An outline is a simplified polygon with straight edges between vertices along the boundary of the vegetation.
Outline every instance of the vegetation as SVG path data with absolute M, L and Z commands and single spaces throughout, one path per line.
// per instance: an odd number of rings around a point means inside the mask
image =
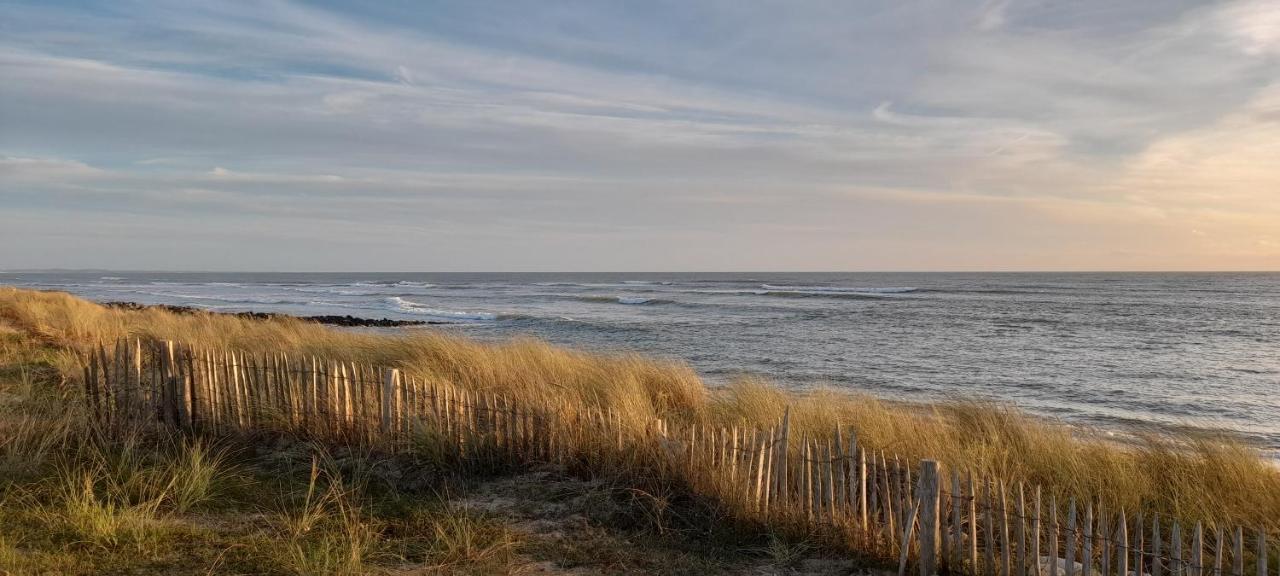
M 558 476 L 540 476 L 534 486 L 517 485 L 518 499 L 571 501 L 590 527 L 570 538 L 538 539 L 511 522 L 511 509 L 496 515 L 472 500 L 477 478 L 462 477 L 427 454 L 411 465 L 383 460 L 352 447 L 324 446 L 278 438 L 177 438 L 151 427 L 105 432 L 88 423 L 78 396 L 79 353 L 96 343 L 127 336 L 178 340 L 201 346 L 289 352 L 400 368 L 416 378 L 524 398 L 554 399 L 579 405 L 611 408 L 627 420 L 644 423 L 656 416 L 683 424 L 772 426 L 790 405 L 794 437 L 853 428 L 862 444 L 910 458 L 931 457 L 953 467 L 1043 485 L 1050 495 L 1101 498 L 1108 507 L 1153 510 L 1177 517 L 1280 529 L 1280 472 L 1257 451 L 1230 437 L 1140 430 L 1124 445 L 1096 433 L 1026 416 L 1009 407 L 964 401 L 925 405 L 898 404 L 832 391 L 792 394 L 750 378 L 713 391 L 685 365 L 633 356 L 585 354 L 525 338 L 494 346 L 417 328 L 392 335 L 339 330 L 288 318 L 258 320 L 208 313 L 108 309 L 65 294 L 0 288 L 0 569 L 18 573 L 206 573 L 349 574 L 414 570 L 504 572 L 539 561 L 643 570 L 647 564 L 615 539 L 652 541 L 644 554 L 666 559 L 662 571 L 704 573 L 753 561 L 795 566 L 823 542 L 755 530 L 717 533 L 714 511 L 673 491 L 639 495 L 620 479 L 602 478 L 578 485 Z M 623 527 L 625 536 L 590 532 L 602 526 Z

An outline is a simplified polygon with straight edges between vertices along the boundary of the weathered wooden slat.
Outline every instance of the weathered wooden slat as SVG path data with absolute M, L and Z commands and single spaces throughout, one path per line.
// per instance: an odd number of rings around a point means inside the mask
M 863 456 L 866 463 L 866 481 L 865 486 L 868 492 L 868 501 L 866 513 L 867 521 L 863 523 L 870 535 L 872 530 L 877 530 L 881 524 L 879 515 L 881 495 L 880 496 L 878 456 L 873 451 L 868 459 L 864 450 Z
M 770 453 L 774 474 L 771 492 L 776 494 L 775 500 L 786 502 L 790 491 L 789 486 L 789 478 L 788 459 L 790 443 L 790 406 L 785 406 L 778 437 L 774 443 L 777 447 L 771 447 Z
M 1189 576 L 1203 576 L 1203 542 L 1204 538 L 1203 533 L 1203 527 L 1201 522 L 1196 522 L 1194 530 L 1191 545 L 1191 553 L 1190 564 L 1188 572 Z
M 994 511 L 995 507 L 992 483 L 988 480 L 983 480 L 984 488 L 986 539 L 985 553 L 986 575 L 997 575 L 1001 573 L 996 562 L 995 552 L 997 543 L 997 527 L 994 518 Z
M 1116 541 L 1117 553 L 1116 558 L 1117 562 L 1116 567 L 1116 572 L 1117 576 L 1129 576 L 1128 563 L 1129 542 L 1127 520 L 1125 511 L 1121 508 L 1119 521 L 1118 534 Z
M 1267 576 L 1268 572 L 1268 553 L 1266 531 L 1261 529 L 1257 531 L 1256 556 L 1256 576 Z
M 1030 562 L 1034 576 L 1042 576 L 1041 559 L 1041 535 L 1042 531 L 1041 512 L 1041 488 L 1037 485 L 1035 489 L 1030 542 Z
M 1160 518 L 1158 514 L 1153 514 L 1152 539 L 1152 557 L 1151 568 L 1152 576 L 1162 576 L 1164 564 L 1163 547 Z
M 1232 574 L 1235 576 L 1244 576 L 1244 540 L 1243 527 L 1237 525 L 1233 533 Z
M 1110 521 L 1100 499 L 1098 505 L 1098 513 L 1097 517 L 1098 525 L 1099 549 L 1098 551 L 1100 560 L 1101 576 L 1111 576 L 1111 565 L 1113 549 L 1112 528 Z
M 1090 576 L 1092 573 L 1092 569 L 1094 561 L 1093 555 L 1094 545 L 1094 520 L 1093 503 L 1087 503 L 1086 507 L 1081 559 L 1082 564 L 1081 571 L 1082 576 Z
M 836 460 L 839 451 L 837 447 L 833 454 L 833 443 L 824 443 L 823 482 L 823 492 L 827 522 L 834 524 L 837 517 L 837 496 L 842 492 L 836 488 L 836 472 L 841 469 Z M 839 436 L 837 432 L 836 441 L 837 446 Z
M 916 501 L 919 511 L 920 533 L 919 540 L 920 576 L 934 576 L 938 567 L 938 557 L 941 533 L 940 492 L 940 472 L 938 462 L 933 460 L 922 460 Z M 906 538 L 904 548 L 909 548 L 910 538 Z
M 1145 515 L 1140 513 L 1134 531 L 1136 542 L 1133 542 L 1132 557 L 1133 555 L 1132 567 L 1134 574 L 1140 576 L 1146 573 L 1146 564 L 1144 560 L 1145 534 Z
M 963 569 L 963 511 L 965 507 L 965 502 L 962 492 L 959 470 L 952 470 L 950 492 L 950 511 L 949 552 L 946 556 L 949 571 L 959 574 Z
M 1025 487 L 1023 483 L 1019 483 L 1017 491 L 1015 533 L 1016 541 L 1013 547 L 1014 573 L 1018 576 L 1026 576 L 1028 560 L 1027 545 L 1027 517 Z
M 813 517 L 813 501 L 811 497 L 811 491 L 812 487 L 811 483 L 812 477 L 810 467 L 810 449 L 808 440 L 806 436 L 802 436 L 798 454 L 799 474 L 799 500 L 801 509 L 810 521 Z
M 1169 569 L 1171 576 L 1183 576 L 1185 568 L 1182 559 L 1183 546 L 1180 522 L 1175 519 L 1171 529 L 1169 547 Z
M 884 526 L 887 530 L 886 541 L 891 550 L 897 548 L 899 544 L 897 527 L 898 523 L 897 513 L 898 491 L 893 487 L 887 460 L 882 450 L 880 454 L 880 468 L 883 494 L 882 503 L 884 510 Z
M 749 498 L 753 509 L 762 509 L 763 495 L 763 477 L 765 440 L 760 430 L 755 430 L 754 439 L 751 445 L 752 449 L 748 466 L 748 475 L 750 491 Z
M 393 369 L 384 369 L 382 375 L 383 379 L 381 391 L 381 409 L 380 413 L 381 421 L 381 429 L 383 433 L 390 433 L 392 422 L 392 391 L 394 386 L 395 372 Z
M 755 432 L 759 443 L 757 450 L 759 456 L 758 467 L 758 476 L 757 505 L 759 510 L 767 515 L 769 502 L 769 495 L 772 485 L 772 468 L 773 464 L 772 451 L 774 444 L 774 430 L 772 426 L 768 430 L 760 429 Z
M 970 470 L 967 474 L 967 500 L 968 540 L 967 549 L 969 560 L 969 566 L 972 573 L 977 574 L 979 570 L 978 557 L 978 539 L 979 535 L 978 526 L 977 503 L 977 494 L 974 482 L 973 474 Z
M 909 544 L 912 538 L 916 516 L 919 512 L 921 502 L 917 501 L 912 506 L 910 510 L 903 518 L 904 529 L 900 541 L 903 543 L 900 548 L 899 557 L 899 576 L 905 576 L 909 554 L 911 548 Z
M 999 534 L 1003 544 L 1001 548 L 1001 569 L 1003 574 L 1010 576 L 1014 574 L 1013 572 L 1010 525 L 1009 521 L 1007 488 L 1004 482 L 1000 481 L 998 485 L 999 490 L 1000 523 Z
M 858 512 L 860 526 L 865 534 L 869 530 L 868 521 L 868 474 L 866 453 L 864 449 L 851 442 L 851 446 L 857 451 L 858 455 L 857 485 L 858 495 Z
M 1217 526 L 1215 530 L 1214 576 L 1222 576 L 1226 548 L 1224 532 L 1222 526 Z
M 1060 528 L 1058 514 L 1058 508 L 1056 496 L 1051 494 L 1049 514 L 1048 541 L 1049 547 L 1048 554 L 1050 562 L 1049 569 L 1049 576 L 1059 576 L 1059 554 Z
M 1069 503 L 1066 537 L 1066 554 L 1065 558 L 1066 570 L 1066 576 L 1075 576 L 1076 569 L 1078 534 L 1077 511 L 1077 506 L 1075 498 L 1071 496 Z

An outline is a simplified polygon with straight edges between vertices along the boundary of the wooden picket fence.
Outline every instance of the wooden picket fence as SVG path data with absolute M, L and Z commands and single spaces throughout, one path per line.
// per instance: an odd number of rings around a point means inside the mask
M 852 550 L 895 563 L 903 575 L 912 567 L 922 576 L 942 573 L 993 576 L 1265 576 L 1278 555 L 1269 549 L 1266 531 L 1197 523 L 1191 527 L 1139 511 L 1106 510 L 1100 505 L 1042 498 L 1041 489 L 945 470 L 932 459 L 913 463 L 859 445 L 855 436 L 838 430 L 829 438 L 793 437 L 788 413 L 771 428 L 678 426 L 662 419 L 636 423 L 609 409 L 510 397 L 410 378 L 395 369 L 280 354 L 200 349 L 171 342 L 128 340 L 90 352 L 83 368 L 88 410 L 106 425 L 155 421 L 184 431 L 221 433 L 288 433 L 324 442 L 365 445 L 394 454 L 429 450 L 462 466 L 525 466 L 544 463 L 601 469 L 614 466 L 681 483 L 694 493 L 712 498 L 738 518 L 785 528 L 821 531 L 844 538 Z

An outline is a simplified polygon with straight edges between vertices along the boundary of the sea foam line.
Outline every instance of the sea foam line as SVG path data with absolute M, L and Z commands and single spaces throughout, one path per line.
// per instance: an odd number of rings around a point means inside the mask
M 411 301 L 394 295 L 385 300 L 393 310 L 408 314 L 419 315 L 461 321 L 492 321 L 498 318 L 497 314 L 485 312 L 471 312 L 436 309 L 420 303 Z
M 822 293 L 826 292 L 839 293 L 882 294 L 915 292 L 919 289 L 915 287 L 843 287 L 821 286 L 794 286 L 762 284 L 761 288 L 771 291 L 806 293 Z

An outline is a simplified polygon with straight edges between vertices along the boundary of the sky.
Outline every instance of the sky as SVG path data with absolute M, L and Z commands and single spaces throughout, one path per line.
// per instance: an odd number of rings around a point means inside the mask
M 154 0 L 0 2 L 0 269 L 61 268 L 160 270 L 375 271 L 988 270 L 1280 270 L 1280 1 L 965 0 L 457 2 L 170 2 Z

